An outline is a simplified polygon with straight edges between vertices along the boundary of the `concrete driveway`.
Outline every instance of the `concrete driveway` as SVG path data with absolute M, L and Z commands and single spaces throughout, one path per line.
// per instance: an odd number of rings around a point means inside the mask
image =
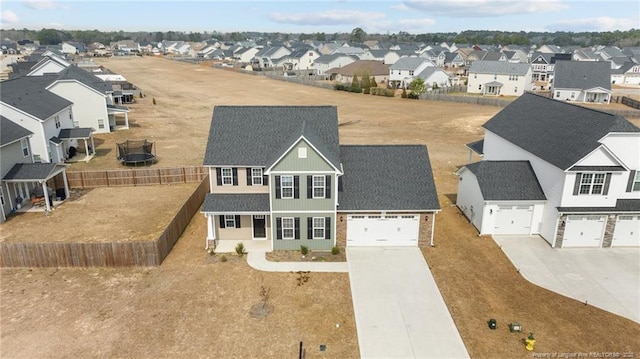
M 526 237 L 504 236 L 493 236 L 495 240 L 524 278 L 539 286 L 600 308 L 640 323 L 640 248 L 621 248 L 557 249 L 551 248 L 545 240 L 537 236 Z
M 347 258 L 360 352 L 362 358 L 468 358 L 469 356 L 423 256 L 419 249 L 414 247 L 347 248 Z

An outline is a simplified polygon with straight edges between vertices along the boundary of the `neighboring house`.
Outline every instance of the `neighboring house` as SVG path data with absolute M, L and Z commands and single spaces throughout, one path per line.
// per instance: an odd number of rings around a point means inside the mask
M 346 84 L 351 84 L 354 76 L 356 76 L 361 80 L 363 75 L 367 74 L 370 78 L 374 78 L 378 84 L 388 80 L 390 66 L 379 61 L 369 60 L 358 60 L 342 67 L 329 69 L 325 74 L 329 74 L 331 79 Z
M 65 54 L 82 54 L 87 52 L 87 48 L 84 44 L 77 42 L 63 42 L 62 45 L 62 53 Z
M 519 96 L 532 89 L 532 81 L 531 68 L 529 64 L 516 63 L 512 63 L 504 61 L 477 61 L 471 64 L 469 71 L 467 92 L 485 95 L 492 95 L 497 96 L 501 95 L 512 96 Z
M 445 53 L 444 67 L 447 68 L 456 68 L 461 67 L 465 65 L 465 61 L 464 60 L 460 54 L 455 52 L 450 52 L 452 53 Z
M 389 85 L 393 88 L 403 88 L 408 86 L 418 74 L 425 70 L 428 67 L 433 67 L 434 65 L 432 62 L 425 58 L 417 57 L 403 57 L 390 66 L 389 71 Z
M 508 61 L 512 63 L 528 63 L 529 61 L 529 57 L 528 59 L 527 53 L 519 49 L 516 49 L 512 50 L 504 50 L 503 52 L 505 55 Z
M 290 54 L 292 52 L 284 46 L 274 46 L 272 47 L 266 47 L 260 50 L 255 54 L 252 64 L 256 64 L 262 68 L 267 68 L 274 67 L 274 59 L 282 58 Z
M 370 50 L 358 56 L 362 60 L 374 60 L 382 62 L 382 63 L 390 65 L 395 63 L 400 57 L 398 53 L 394 51 L 384 50 Z
M 452 85 L 451 76 L 439 67 L 428 67 L 419 73 L 417 77 L 422 78 L 425 84 L 428 88 L 439 87 L 448 87 Z
M 331 55 L 322 55 L 315 59 L 313 63 L 313 67 L 319 75 L 324 75 L 330 69 L 340 68 L 350 64 L 356 61 L 353 57 L 341 54 L 333 54 Z
M 52 53 L 48 55 L 43 55 L 40 59 L 35 65 L 31 67 L 26 76 L 40 76 L 46 74 L 54 73 L 58 73 L 64 69 L 71 65 L 68 61 L 63 58 Z
M 121 129 L 128 129 L 128 107 L 115 105 L 112 94 L 113 90 L 112 85 L 104 81 L 92 74 L 75 66 L 70 66 L 58 74 L 53 76 L 49 75 L 51 83 L 44 88 L 68 100 L 73 103 L 74 127 L 94 128 L 94 133 L 108 133 L 117 127 Z
M 533 81 L 549 82 L 554 68 L 554 62 L 551 61 L 555 54 L 551 53 L 537 53 L 533 55 L 531 63 Z
M 600 56 L 596 54 L 592 50 L 588 49 L 575 50 L 572 56 L 572 60 L 577 61 L 599 61 L 601 60 Z
M 599 247 L 640 246 L 640 138 L 640 129 L 620 116 L 579 106 L 527 92 L 501 111 L 483 125 L 485 132 L 482 148 L 484 160 L 461 167 L 458 173 L 459 179 L 457 205 L 481 234 L 540 235 L 553 247 Z
M 304 70 L 313 69 L 313 64 L 314 60 L 321 56 L 314 50 L 306 48 L 294 51 L 285 57 L 287 58 L 282 63 L 284 67 L 285 71 L 292 70 Z
M 110 44 L 110 49 L 114 50 L 118 50 L 128 54 L 132 52 L 139 52 L 141 51 L 139 43 L 136 42 L 132 40 L 120 40 L 122 41 L 112 42 Z
M 338 123 L 337 108 L 332 106 L 215 106 L 204 162 L 209 171 L 211 193 L 207 194 L 202 208 L 207 224 L 206 246 L 228 240 L 265 240 L 270 242 L 272 250 L 299 250 L 302 245 L 312 250 L 329 250 L 334 246 L 428 246 L 432 240 L 435 213 L 440 211 L 426 146 L 341 146 L 338 141 Z
M 611 95 L 611 70 L 609 64 L 605 61 L 596 62 L 586 61 L 557 61 L 555 65 L 554 83 L 552 85 L 551 89 L 554 99 L 566 101 L 570 101 L 590 103 L 600 103 L 609 104 Z
M 598 53 L 602 59 L 603 60 L 609 60 L 613 58 L 620 57 L 625 57 L 625 54 L 618 48 L 614 46 L 608 46 L 610 47 L 605 47 L 599 50 Z
M 9 80 L 2 83 L 2 91 L 0 95 L 0 108 L 3 116 L 33 133 L 30 142 L 32 152 L 33 162 L 64 162 L 70 155 L 70 148 L 72 153 L 78 153 L 78 140 L 84 141 L 84 160 L 88 161 L 93 155 L 93 145 L 92 128 L 75 128 L 72 110 L 73 103 L 45 89 L 51 80 L 46 76 L 37 76 L 33 77 L 26 77 Z
M 243 63 L 243 64 L 250 63 L 255 56 L 259 51 L 259 49 L 254 47 L 250 48 L 241 48 L 234 52 L 234 58 L 236 58 L 238 62 Z
M 636 85 L 640 85 L 640 64 L 631 62 L 627 62 L 622 66 L 618 69 L 611 69 L 611 84 Z
M 562 48 L 556 45 L 541 45 L 536 51 L 540 53 L 551 54 L 551 55 L 559 53 L 563 53 L 564 51 Z

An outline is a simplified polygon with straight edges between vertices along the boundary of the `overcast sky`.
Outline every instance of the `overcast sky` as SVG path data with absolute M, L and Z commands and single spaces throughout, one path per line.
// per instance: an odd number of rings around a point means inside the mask
M 409 0 L 359 1 L 355 0 L 317 1 L 225 1 L 211 0 L 189 1 L 128 1 L 116 0 L 106 1 L 0 0 L 2 28 L 30 29 L 55 28 L 70 30 L 84 30 L 165 31 L 226 32 L 239 31 L 324 33 L 349 32 L 358 26 L 368 33 L 395 33 L 402 31 L 414 34 L 436 32 L 458 32 L 466 30 L 539 31 L 606 31 L 640 29 L 640 1 L 576 0 Z

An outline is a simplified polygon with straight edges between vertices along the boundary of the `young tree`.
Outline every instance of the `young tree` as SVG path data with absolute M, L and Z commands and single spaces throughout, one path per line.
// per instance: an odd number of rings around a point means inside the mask
M 368 73 L 364 73 L 362 76 L 361 81 L 361 87 L 364 89 L 369 89 L 372 87 L 370 79 Z
M 365 41 L 366 35 L 365 31 L 359 27 L 358 27 L 354 29 L 353 29 L 351 33 L 350 39 L 351 41 L 357 43 L 361 43 Z
M 371 79 L 371 87 L 378 87 L 378 85 L 375 79 L 375 76 L 372 76 Z
M 426 91 L 426 87 L 423 79 L 419 77 L 417 77 L 411 82 L 410 87 L 410 89 L 413 94 L 418 95 L 422 94 Z
M 352 80 L 351 87 L 361 87 L 360 82 L 357 76 L 357 74 L 354 74 L 354 76 Z

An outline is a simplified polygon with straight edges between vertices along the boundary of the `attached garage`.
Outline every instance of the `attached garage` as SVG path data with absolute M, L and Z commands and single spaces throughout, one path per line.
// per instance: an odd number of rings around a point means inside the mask
M 420 215 L 347 215 L 347 246 L 417 246 L 418 243 Z
M 528 235 L 531 233 L 531 224 L 533 219 L 534 205 L 500 205 L 496 211 L 495 225 L 493 234 L 504 234 L 515 235 L 519 234 Z
M 616 219 L 616 223 L 613 236 L 612 247 L 640 247 L 640 215 L 619 215 Z
M 591 215 L 568 215 L 565 221 L 564 235 L 563 236 L 562 247 L 601 247 L 605 229 L 606 221 L 607 216 Z

